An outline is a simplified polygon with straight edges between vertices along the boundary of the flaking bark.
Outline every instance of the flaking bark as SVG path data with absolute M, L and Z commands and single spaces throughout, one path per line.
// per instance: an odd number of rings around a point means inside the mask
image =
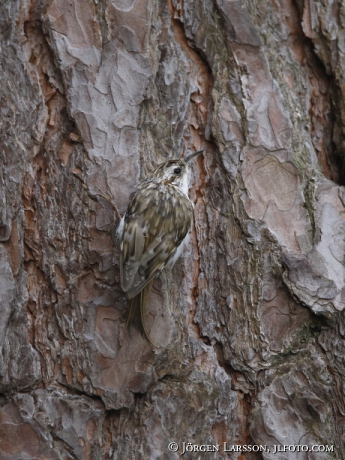
M 34 459 L 178 459 L 181 453 L 168 452 L 169 441 L 202 445 L 306 444 L 334 446 L 334 451 L 315 454 L 317 460 L 345 458 L 344 403 L 345 258 L 344 49 L 345 10 L 341 1 L 153 0 L 4 0 L 0 7 L 0 156 L 0 402 L 0 458 L 5 460 Z M 118 221 L 112 206 L 100 195 L 113 196 L 116 208 L 122 216 L 139 181 L 163 161 L 204 147 L 205 155 L 194 162 L 190 194 L 195 206 L 191 241 L 178 265 L 155 280 L 148 307 L 147 328 L 160 349 L 153 349 L 136 328 L 125 329 L 129 304 L 119 284 L 119 249 L 110 236 Z M 221 450 L 201 455 L 210 459 L 296 459 L 296 453 L 227 453 Z M 198 454 L 187 452 L 183 458 L 196 459 Z

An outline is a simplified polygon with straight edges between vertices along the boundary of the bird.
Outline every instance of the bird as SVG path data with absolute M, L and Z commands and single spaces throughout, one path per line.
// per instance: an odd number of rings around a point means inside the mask
M 129 311 L 126 324 L 126 329 L 134 319 L 141 328 L 144 336 L 152 346 L 156 346 L 152 341 L 145 325 L 146 308 L 154 279 L 165 267 L 172 267 L 181 254 L 193 219 L 193 204 L 189 198 L 188 191 L 189 162 L 194 157 L 203 152 L 203 149 L 189 154 L 184 158 L 168 160 L 161 164 L 139 184 L 137 190 L 130 200 L 127 210 L 120 223 L 117 231 L 120 242 L 120 283 L 130 302 Z

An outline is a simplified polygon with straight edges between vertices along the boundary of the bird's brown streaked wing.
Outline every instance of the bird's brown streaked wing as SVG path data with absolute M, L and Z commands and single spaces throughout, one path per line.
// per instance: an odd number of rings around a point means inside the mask
M 135 217 L 129 217 L 125 223 L 123 245 L 121 253 L 122 257 L 120 261 L 122 268 L 121 280 L 122 286 L 129 298 L 132 298 L 142 290 L 165 266 L 185 237 L 189 229 L 192 217 L 192 206 L 188 199 L 184 199 L 178 206 L 174 206 L 173 202 L 166 201 L 164 204 L 164 214 L 158 205 L 150 207 L 148 213 L 134 213 Z M 184 219 L 177 218 L 182 211 L 186 215 Z M 136 230 L 132 229 L 133 222 L 135 222 Z M 144 243 L 142 246 L 142 238 L 144 238 Z M 135 202 L 132 207 L 135 209 Z M 136 241 L 139 237 L 140 241 Z M 129 236 L 126 235 L 130 232 Z
M 128 291 L 138 270 L 140 262 L 145 245 L 145 239 L 143 229 L 141 225 L 141 218 L 129 218 L 124 224 L 123 240 L 122 241 L 120 257 L 120 276 L 122 289 L 126 292 Z

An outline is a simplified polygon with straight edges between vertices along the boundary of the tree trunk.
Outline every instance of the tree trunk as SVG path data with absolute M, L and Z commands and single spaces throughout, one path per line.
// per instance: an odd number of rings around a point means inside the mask
M 0 458 L 4 460 L 35 459 L 179 459 L 198 459 L 345 459 L 345 314 L 345 188 L 345 9 L 341 0 L 93 0 L 3 0 L 0 10 L 1 53 L 0 288 L 0 407 Z M 150 298 L 146 323 L 156 347 L 152 347 L 135 325 L 125 329 L 129 303 L 119 285 L 119 247 L 112 235 L 139 181 L 161 162 L 203 147 L 206 152 L 194 162 L 189 194 L 195 205 L 191 240 L 179 263 L 156 278 Z M 285 445 L 320 446 L 322 452 L 276 452 Z M 177 443 L 178 451 L 169 450 L 169 442 Z M 252 452 L 244 452 L 244 445 L 252 446 Z

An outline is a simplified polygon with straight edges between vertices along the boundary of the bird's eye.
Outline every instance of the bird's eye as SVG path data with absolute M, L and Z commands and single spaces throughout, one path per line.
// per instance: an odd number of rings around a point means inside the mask
M 174 169 L 174 173 L 177 175 L 181 173 L 181 168 L 178 167 Z

